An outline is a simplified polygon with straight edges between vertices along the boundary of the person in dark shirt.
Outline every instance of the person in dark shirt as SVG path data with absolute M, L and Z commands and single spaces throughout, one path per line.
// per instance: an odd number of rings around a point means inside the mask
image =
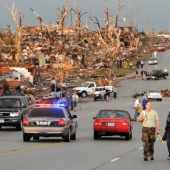
M 21 90 L 20 86 L 17 86 L 16 88 L 16 92 L 15 90 L 14 95 L 19 96 L 24 96 L 26 94 Z
M 105 92 L 106 100 L 107 101 L 109 101 L 110 91 L 108 88 L 105 90 L 106 94 Z
M 51 92 L 55 92 L 55 84 L 51 84 L 50 89 L 51 87 Z
M 67 103 L 68 110 L 72 109 L 71 108 L 72 98 L 72 94 L 71 96 L 70 91 L 67 91 L 66 95 L 65 95 Z

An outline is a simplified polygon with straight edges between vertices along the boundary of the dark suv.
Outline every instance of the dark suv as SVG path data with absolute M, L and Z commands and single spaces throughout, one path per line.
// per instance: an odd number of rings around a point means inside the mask
M 16 127 L 16 130 L 20 131 L 22 127 L 22 122 L 24 118 L 25 117 L 26 117 L 28 113 L 36 104 L 35 100 L 30 96 L 3 96 L 1 97 L 0 98 L 0 128 L 3 126 L 12 126 Z

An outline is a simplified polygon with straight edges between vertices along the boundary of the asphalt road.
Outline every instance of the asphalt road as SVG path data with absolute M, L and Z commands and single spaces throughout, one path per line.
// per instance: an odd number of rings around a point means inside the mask
M 137 122 L 133 123 L 133 139 L 127 142 L 124 138 L 114 137 L 104 137 L 96 141 L 93 140 L 93 118 L 101 108 L 119 108 L 128 110 L 133 117 L 134 112 L 133 108 L 133 100 L 131 96 L 136 92 L 153 88 L 155 89 L 168 88 L 170 83 L 170 79 L 169 77 L 165 80 L 126 80 L 120 83 L 118 89 L 118 99 L 111 99 L 109 102 L 93 101 L 93 98 L 88 98 L 89 103 L 79 105 L 79 108 L 77 112 L 72 112 L 72 114 L 76 114 L 78 117 L 77 121 L 79 126 L 77 132 L 78 139 L 69 143 L 64 143 L 61 138 L 42 138 L 38 141 L 31 140 L 30 142 L 24 143 L 22 139 L 22 132 L 18 132 L 14 129 L 16 128 L 4 127 L 0 130 L 0 170 L 52 170 L 50 169 L 60 170 L 114 170 L 112 169 L 121 170 L 127 169 L 136 170 L 144 170 L 148 169 L 161 170 L 169 170 L 170 161 L 166 160 L 168 154 L 166 144 L 162 144 L 159 139 L 155 143 L 155 160 L 146 162 L 143 161 L 143 151 L 141 137 L 141 133 L 142 125 Z M 159 114 L 161 125 L 161 132 L 163 135 L 164 131 L 166 117 L 170 109 L 169 108 L 170 98 L 163 98 L 163 102 L 153 101 L 152 103 L 154 108 Z M 163 52 L 159 52 L 157 56 L 158 61 L 158 65 L 150 66 L 146 63 L 144 67 L 150 70 L 156 68 L 163 69 L 166 64 L 170 61 L 170 51 Z

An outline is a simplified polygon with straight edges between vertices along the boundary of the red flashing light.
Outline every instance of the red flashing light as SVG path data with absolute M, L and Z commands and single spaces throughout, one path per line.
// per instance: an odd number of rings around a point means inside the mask
M 25 120 L 24 118 L 23 125 L 29 125 L 29 122 L 27 118 Z
M 65 121 L 62 119 L 60 119 L 58 123 L 58 125 L 63 126 L 65 125 Z

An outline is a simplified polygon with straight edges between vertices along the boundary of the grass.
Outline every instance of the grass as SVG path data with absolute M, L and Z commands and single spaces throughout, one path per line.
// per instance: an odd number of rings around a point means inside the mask
M 124 69 L 117 69 L 115 73 L 115 75 L 117 75 L 119 77 L 125 76 L 132 72 L 132 70 L 131 69 L 127 69 L 123 68 Z

